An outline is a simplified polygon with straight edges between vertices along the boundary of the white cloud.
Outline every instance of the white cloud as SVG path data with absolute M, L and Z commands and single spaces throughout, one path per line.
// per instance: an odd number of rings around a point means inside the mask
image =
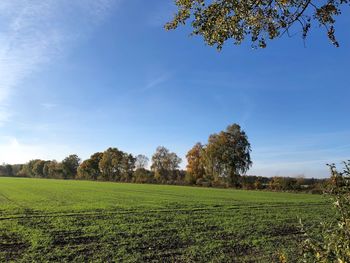
M 74 151 L 65 145 L 59 144 L 52 144 L 42 145 L 37 143 L 33 144 L 29 144 L 23 143 L 14 137 L 0 137 L 0 163 L 8 163 L 12 164 L 21 163 L 25 163 L 32 159 L 43 159 L 47 160 L 52 159 L 56 159 L 61 160 L 70 153 Z
M 101 22 L 112 9 L 113 5 L 119 2 L 118 0 L 59 0 L 2 0 L 0 3 L 0 123 L 5 122 L 11 114 L 10 108 L 6 105 L 17 87 L 22 83 L 24 79 L 59 57 L 67 53 L 74 44 L 80 39 L 86 35 Z

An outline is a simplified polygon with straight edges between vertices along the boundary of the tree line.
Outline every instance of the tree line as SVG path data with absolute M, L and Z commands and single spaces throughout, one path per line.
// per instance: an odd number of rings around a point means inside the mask
M 247 135 L 237 123 L 229 126 L 223 131 L 210 135 L 206 144 L 197 143 L 186 153 L 187 165 L 186 170 L 180 169 L 181 159 L 178 155 L 163 146 L 159 146 L 151 158 L 151 165 L 148 156 L 140 154 L 136 156 L 113 147 L 101 152 L 94 153 L 87 159 L 83 161 L 75 154 L 70 155 L 61 161 L 36 159 L 22 165 L 12 165 L 6 164 L 0 165 L 0 176 L 13 176 L 39 178 L 72 179 L 137 183 L 151 183 L 204 186 L 209 187 L 231 187 L 247 189 L 268 189 L 278 191 L 290 191 L 311 190 L 318 191 L 325 180 L 314 179 L 279 177 L 271 178 L 245 175 L 253 163 L 250 156 L 251 148 Z

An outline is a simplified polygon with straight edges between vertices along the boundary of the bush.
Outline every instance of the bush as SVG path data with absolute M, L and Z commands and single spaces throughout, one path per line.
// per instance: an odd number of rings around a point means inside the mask
M 345 166 L 342 172 L 338 172 L 334 164 L 329 165 L 331 172 L 331 177 L 325 191 L 325 194 L 329 195 L 333 201 L 336 213 L 332 222 L 322 223 L 322 231 L 320 237 L 311 237 L 306 234 L 306 239 L 304 243 L 304 262 L 336 262 L 341 263 L 350 262 L 350 161 L 344 163 Z

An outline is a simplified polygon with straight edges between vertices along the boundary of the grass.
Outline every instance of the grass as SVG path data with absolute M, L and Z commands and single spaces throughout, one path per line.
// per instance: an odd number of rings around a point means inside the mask
M 277 260 L 279 252 L 284 252 L 292 263 L 298 258 L 298 246 L 302 238 L 298 225 L 298 217 L 314 231 L 319 222 L 331 214 L 330 205 L 322 196 L 316 195 L 202 188 L 159 185 L 144 185 L 95 182 L 13 178 L 0 178 L 0 261 L 36 262 L 54 261 L 79 262 L 84 261 L 117 262 L 273 262 Z

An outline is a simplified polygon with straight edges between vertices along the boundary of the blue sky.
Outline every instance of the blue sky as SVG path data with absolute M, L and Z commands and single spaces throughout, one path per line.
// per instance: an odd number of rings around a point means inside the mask
M 342 47 L 336 49 L 329 43 L 323 30 L 314 27 L 305 45 L 299 35 L 279 39 L 269 44 L 266 50 L 254 50 L 247 44 L 237 47 L 228 42 L 221 53 L 205 45 L 200 37 L 189 37 L 189 28 L 167 32 L 161 27 L 175 10 L 172 1 L 142 0 L 119 1 L 115 0 L 54 0 L 42 1 L 6 0 L 0 2 L 0 162 L 19 163 L 36 158 L 60 160 L 69 154 L 76 153 L 82 158 L 111 146 L 136 154 L 143 153 L 150 157 L 158 145 L 164 145 L 184 158 L 187 151 L 198 141 L 205 143 L 209 134 L 220 131 L 232 123 L 239 123 L 247 133 L 252 145 L 253 168 L 248 173 L 267 176 L 283 175 L 298 175 L 324 177 L 329 175 L 325 164 L 331 162 L 337 163 L 350 158 L 349 86 L 350 42 L 348 27 L 350 23 L 350 11 L 345 9 L 337 24 L 337 35 Z

